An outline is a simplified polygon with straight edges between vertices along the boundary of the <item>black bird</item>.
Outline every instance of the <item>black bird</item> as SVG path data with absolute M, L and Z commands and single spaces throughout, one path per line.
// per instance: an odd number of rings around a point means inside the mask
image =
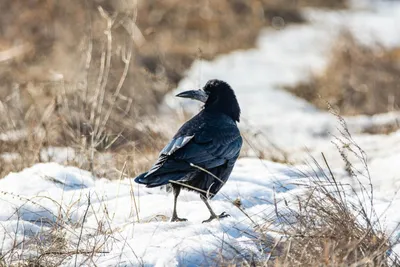
M 147 187 L 156 187 L 170 183 L 173 189 L 174 197 L 174 207 L 171 221 L 186 221 L 186 219 L 179 218 L 176 211 L 177 198 L 182 188 L 198 192 L 211 214 L 209 219 L 202 222 L 208 222 L 218 218 L 230 216 L 224 212 L 219 215 L 215 214 L 207 200 L 216 194 L 228 179 L 239 155 L 242 144 L 242 138 L 236 123 L 240 121 L 240 108 L 233 90 L 226 82 L 219 80 L 209 80 L 202 89 L 183 92 L 176 96 L 180 97 L 194 99 L 205 103 L 201 111 L 182 126 L 171 140 L 160 153 L 157 161 L 149 171 L 136 177 L 135 182 L 147 185 Z

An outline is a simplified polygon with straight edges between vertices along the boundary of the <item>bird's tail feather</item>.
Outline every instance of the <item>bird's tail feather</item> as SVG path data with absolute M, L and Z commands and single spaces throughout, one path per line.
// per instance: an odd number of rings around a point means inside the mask
M 147 172 L 143 173 L 137 176 L 134 180 L 136 183 L 143 184 L 147 184 L 145 176 L 147 175 Z
M 134 181 L 137 183 L 141 184 L 145 184 L 146 186 L 147 187 L 152 188 L 150 187 L 155 187 L 167 184 L 172 180 L 172 181 L 183 180 L 185 173 L 178 172 L 161 174 L 157 175 L 150 175 L 146 177 L 147 173 L 148 172 L 144 173 L 143 173 L 136 177 Z

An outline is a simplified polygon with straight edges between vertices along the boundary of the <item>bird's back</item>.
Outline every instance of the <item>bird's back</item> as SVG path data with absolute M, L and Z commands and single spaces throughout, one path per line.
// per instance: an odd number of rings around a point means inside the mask
M 203 168 L 215 175 L 223 181 L 227 180 L 239 155 L 242 144 L 242 139 L 238 128 L 235 121 L 227 115 L 217 112 L 208 112 L 203 110 L 182 126 L 178 131 L 171 141 L 161 152 L 157 161 L 149 171 L 137 177 L 135 181 L 151 187 L 167 184 L 171 181 L 178 181 L 193 186 L 202 190 L 209 190 L 214 195 L 224 184 L 199 168 Z

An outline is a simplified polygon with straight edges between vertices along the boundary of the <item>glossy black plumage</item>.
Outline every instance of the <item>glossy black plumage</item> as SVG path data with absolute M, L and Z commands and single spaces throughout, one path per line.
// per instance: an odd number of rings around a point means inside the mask
M 148 172 L 142 174 L 135 178 L 136 183 L 146 184 L 150 188 L 170 183 L 174 186 L 175 199 L 173 220 L 180 220 L 176 214 L 176 199 L 181 187 L 199 192 L 211 213 L 210 220 L 218 217 L 213 212 L 206 199 L 215 195 L 227 180 L 239 155 L 242 144 L 242 139 L 236 123 L 240 116 L 240 109 L 233 91 L 225 82 L 217 80 L 210 80 L 201 91 L 201 95 L 197 100 L 206 101 L 203 109 L 195 116 L 181 127 L 176 134 L 160 153 L 158 160 Z M 190 91 L 189 97 L 193 98 L 194 91 Z

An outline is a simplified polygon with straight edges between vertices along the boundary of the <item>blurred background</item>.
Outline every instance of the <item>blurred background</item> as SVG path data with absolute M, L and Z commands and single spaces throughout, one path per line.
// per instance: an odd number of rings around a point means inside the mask
M 236 67 L 227 63 L 218 65 L 219 59 L 233 52 L 239 58 L 259 57 L 262 50 L 266 60 L 241 66 L 232 78 L 233 87 L 242 85 L 239 100 L 243 99 L 244 125 L 263 113 L 261 103 L 257 111 L 246 113 L 256 97 L 245 98 L 254 87 L 261 95 L 268 87 L 257 79 L 263 75 L 277 84 L 274 89 L 284 92 L 285 100 L 290 95 L 290 101 L 280 101 L 279 114 L 284 114 L 295 105 L 302 105 L 292 113 L 312 107 L 322 111 L 332 108 L 343 116 L 371 116 L 389 113 L 393 115 L 376 123 L 364 123 L 360 132 L 371 134 L 391 134 L 399 128 L 397 113 L 400 99 L 400 41 L 396 33 L 400 15 L 397 1 L 337 0 L 207 0 L 189 1 L 167 0 L 90 0 L 80 1 L 30 0 L 0 1 L 0 141 L 0 177 L 39 162 L 54 161 L 79 167 L 109 178 L 118 178 L 123 167 L 131 177 L 148 167 L 179 125 L 190 116 L 191 112 L 175 107 L 164 100 L 173 90 L 202 85 L 206 78 L 224 78 L 230 84 L 229 70 Z M 275 144 L 268 136 L 271 126 L 243 132 L 248 141 L 242 155 L 252 155 L 277 161 L 291 162 L 288 149 Z M 274 113 L 275 132 L 298 130 L 290 128 L 279 128 L 279 122 L 286 119 Z M 329 129 L 324 128 L 316 134 L 323 137 Z M 257 142 L 257 151 L 248 147 Z M 294 139 L 301 147 L 305 144 L 299 139 Z M 274 102 L 278 100 L 270 98 L 263 103 Z M 280 84 L 279 78 L 289 82 Z M 297 127 L 312 127 L 305 124 Z M 292 126 L 296 121 L 288 121 Z

